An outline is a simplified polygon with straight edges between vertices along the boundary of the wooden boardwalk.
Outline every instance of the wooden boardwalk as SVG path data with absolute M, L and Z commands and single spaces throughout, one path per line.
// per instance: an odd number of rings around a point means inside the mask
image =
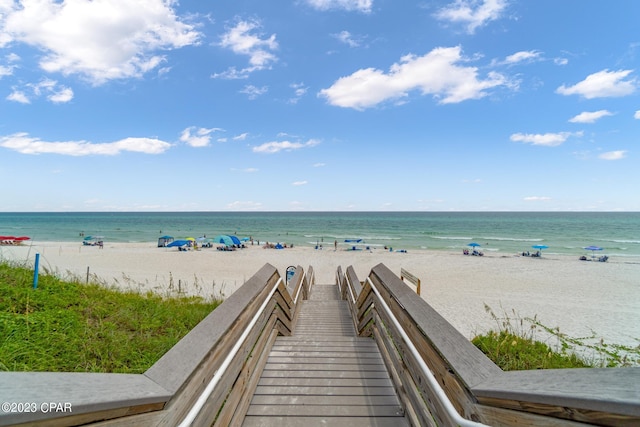
M 300 314 L 291 337 L 278 337 L 272 349 L 245 418 L 243 426 L 395 426 L 408 426 L 398 398 L 375 341 L 369 338 L 357 337 L 346 301 L 340 299 L 337 285 L 314 285 L 311 289 L 310 298 L 302 302 Z

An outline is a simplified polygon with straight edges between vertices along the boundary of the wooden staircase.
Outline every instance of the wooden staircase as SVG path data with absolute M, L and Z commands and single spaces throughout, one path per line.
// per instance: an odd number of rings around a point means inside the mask
M 347 303 L 341 300 L 337 285 L 313 285 L 309 299 L 302 302 L 302 306 L 291 337 L 277 337 L 244 420 L 244 426 L 395 426 L 409 425 L 375 341 L 369 338 L 357 337 Z

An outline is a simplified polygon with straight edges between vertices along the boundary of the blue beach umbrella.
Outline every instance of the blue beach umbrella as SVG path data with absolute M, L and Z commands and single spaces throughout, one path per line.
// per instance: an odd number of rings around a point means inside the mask
M 190 244 L 188 240 L 175 240 L 166 245 L 168 246 L 166 247 L 178 247 Z
M 468 246 L 475 248 L 481 246 L 481 245 L 475 242 L 471 242 L 473 243 L 469 243 Z
M 540 251 L 540 253 L 543 249 L 547 249 L 549 247 L 546 245 L 540 244 L 536 244 L 531 247 Z
M 604 249 L 602 247 L 594 246 L 592 246 L 594 245 L 583 248 L 583 249 L 592 251 L 592 258 L 596 257 L 595 256 L 595 251 L 600 251 Z

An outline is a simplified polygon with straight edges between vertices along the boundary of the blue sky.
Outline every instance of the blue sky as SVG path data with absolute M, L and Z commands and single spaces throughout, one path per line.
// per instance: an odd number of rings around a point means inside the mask
M 217 2 L 153 0 L 0 0 L 0 211 L 259 211 L 386 210 L 639 211 L 640 131 L 640 1 L 535 0 L 302 0 Z

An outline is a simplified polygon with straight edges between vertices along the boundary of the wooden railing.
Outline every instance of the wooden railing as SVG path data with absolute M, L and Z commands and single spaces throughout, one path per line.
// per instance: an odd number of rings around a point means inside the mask
M 519 371 L 504 372 L 475 347 L 425 301 L 419 297 L 384 265 L 380 264 L 373 268 L 365 281 L 359 281 L 352 267 L 348 267 L 344 273 L 339 267 L 336 276 L 343 296 L 350 304 L 357 330 L 361 336 L 371 336 L 377 341 L 405 408 L 407 416 L 414 426 L 453 425 L 532 426 L 564 426 L 583 424 L 614 426 L 640 426 L 640 368 L 578 369 Z
M 277 335 L 290 335 L 297 314 L 298 302 L 305 298 L 314 279 L 312 268 L 306 273 L 299 265 L 287 287 L 274 266 L 267 264 L 202 321 L 145 373 L 137 375 L 123 374 L 73 373 L 0 372 L 0 402 L 16 402 L 15 412 L 4 410 L 13 408 L 3 406 L 0 412 L 0 425 L 68 426 L 90 424 L 100 422 L 101 426 L 119 426 L 236 425 L 241 422 L 269 351 Z

